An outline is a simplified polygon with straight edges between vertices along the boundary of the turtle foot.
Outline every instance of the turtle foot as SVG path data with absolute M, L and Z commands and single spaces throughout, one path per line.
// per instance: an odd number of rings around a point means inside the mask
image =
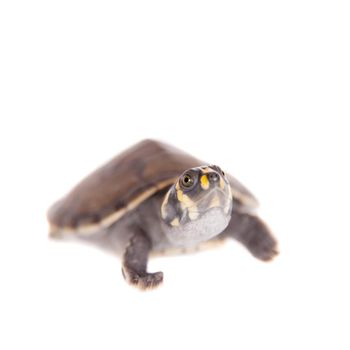
M 269 235 L 270 236 L 265 236 L 263 240 L 260 236 L 260 239 L 252 240 L 249 245 L 249 248 L 252 254 L 257 258 L 263 261 L 270 261 L 274 259 L 279 253 L 276 240 L 271 236 Z
M 158 287 L 163 281 L 163 272 L 149 273 L 143 273 L 141 274 L 131 270 L 123 268 L 122 271 L 124 277 L 126 281 L 130 284 L 143 290 L 152 289 Z

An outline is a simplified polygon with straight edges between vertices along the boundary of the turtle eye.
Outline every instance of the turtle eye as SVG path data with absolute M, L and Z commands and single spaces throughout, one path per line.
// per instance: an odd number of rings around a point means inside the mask
M 185 188 L 189 188 L 194 184 L 194 180 L 191 174 L 186 173 L 186 175 L 185 173 L 181 179 L 181 183 Z

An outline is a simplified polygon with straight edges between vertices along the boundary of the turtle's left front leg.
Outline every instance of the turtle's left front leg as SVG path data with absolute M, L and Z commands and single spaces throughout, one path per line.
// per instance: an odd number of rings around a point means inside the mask
M 148 237 L 142 230 L 138 228 L 134 228 L 134 233 L 127 246 L 123 256 L 123 261 L 122 272 L 125 279 L 131 284 L 141 288 L 142 289 L 153 288 L 159 285 L 163 280 L 163 272 L 149 273 L 147 272 L 147 268 L 148 256 L 151 249 L 151 243 Z
M 246 213 L 242 213 L 233 211 L 230 222 L 223 235 L 232 237 L 236 239 L 240 242 L 257 258 L 264 261 L 268 261 L 274 258 L 278 253 L 277 242 L 266 224 L 257 216 Z

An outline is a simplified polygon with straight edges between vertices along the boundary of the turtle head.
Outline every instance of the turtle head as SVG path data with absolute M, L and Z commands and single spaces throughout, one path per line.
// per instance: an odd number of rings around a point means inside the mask
M 204 166 L 188 169 L 180 176 L 174 185 L 170 188 L 165 196 L 161 209 L 161 215 L 166 225 L 165 230 L 169 240 L 176 245 L 193 245 L 212 238 L 222 232 L 227 226 L 231 218 L 232 202 L 232 195 L 230 185 L 223 171 L 217 166 L 212 165 L 210 166 Z

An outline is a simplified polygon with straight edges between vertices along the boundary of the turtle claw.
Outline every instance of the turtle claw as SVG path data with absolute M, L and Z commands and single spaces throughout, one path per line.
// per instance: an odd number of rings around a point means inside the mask
M 130 284 L 143 290 L 152 289 L 158 287 L 163 281 L 163 272 L 149 273 L 144 273 L 140 274 L 136 272 L 128 270 L 124 268 L 121 270 L 126 281 Z

